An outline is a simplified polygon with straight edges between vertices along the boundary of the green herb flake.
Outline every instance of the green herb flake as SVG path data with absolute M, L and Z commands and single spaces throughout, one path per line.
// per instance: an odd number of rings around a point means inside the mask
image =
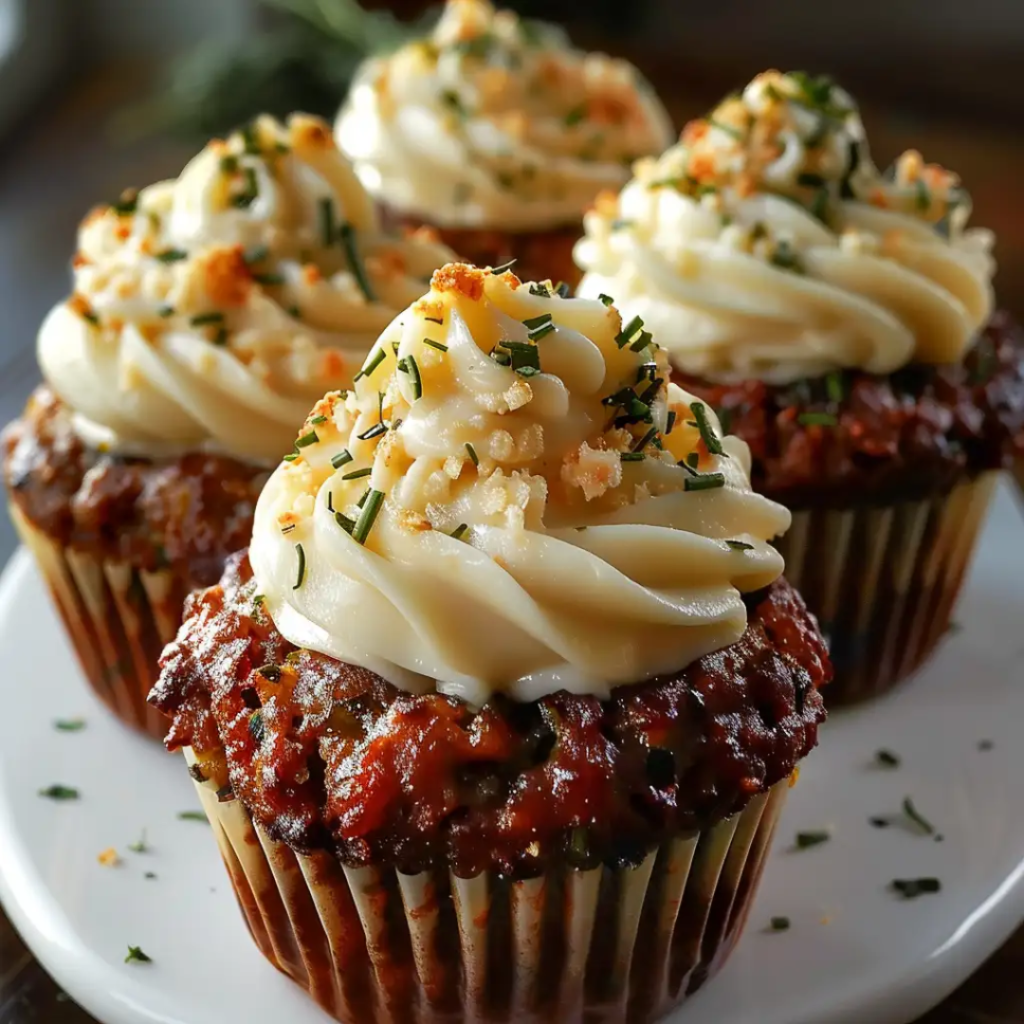
M 448 352 L 448 346 L 442 343 L 426 337 L 423 337 L 423 344 L 442 352 Z
M 931 194 L 929 188 L 922 179 L 918 179 L 915 184 L 915 205 L 918 211 L 926 212 L 930 209 L 931 203 Z
M 718 456 L 726 456 L 722 443 L 714 431 L 707 413 L 707 409 L 703 402 L 692 402 L 691 408 L 698 431 L 709 453 Z
M 342 480 L 354 480 L 370 476 L 372 472 L 372 466 L 360 469 L 354 470 L 342 476 Z
M 677 414 L 675 410 L 669 410 L 667 416 L 665 434 L 667 435 L 671 433 L 675 424 L 677 418 Z
M 798 423 L 803 426 L 810 426 L 833 427 L 838 426 L 838 418 L 835 414 L 826 412 L 809 411 L 800 413 L 797 418 Z
M 138 840 L 128 845 L 128 850 L 139 855 L 149 851 L 149 846 L 147 840 L 147 831 L 143 829 Z
M 331 458 L 331 464 L 334 469 L 339 469 L 353 460 L 353 457 L 347 449 L 343 449 L 342 451 Z
M 158 309 L 157 314 L 161 319 L 167 319 L 174 315 L 175 311 L 174 307 L 170 305 L 163 305 Z
M 320 199 L 319 207 L 321 240 L 324 247 L 329 248 L 334 244 L 337 234 L 334 211 L 334 204 L 331 197 L 324 197 Z
M 188 258 L 188 253 L 184 250 L 173 248 L 169 248 L 155 255 L 155 258 L 162 263 L 168 264 L 185 260 Z
M 729 548 L 734 551 L 747 551 L 754 550 L 754 545 L 749 543 L 731 539 L 727 539 L 725 542 L 728 547 Z
M 357 542 L 364 545 L 379 513 L 384 500 L 384 492 L 371 489 L 357 521 L 352 532 L 352 538 Z
M 414 356 L 410 354 L 398 362 L 398 370 L 408 375 L 413 401 L 419 400 L 423 394 L 422 380 L 419 368 Z
M 357 435 L 359 440 L 371 440 L 384 434 L 387 433 L 388 427 L 382 422 L 378 422 L 361 434 Z
M 209 823 L 206 814 L 201 811 L 190 810 L 179 812 L 177 816 L 178 820 L 194 822 L 198 822 Z
M 642 461 L 646 458 L 642 452 L 634 451 L 628 452 L 620 452 L 620 462 L 638 462 Z
M 941 881 L 933 876 L 914 879 L 894 879 L 890 884 L 891 889 L 905 899 L 911 899 L 922 895 L 939 893 L 942 888 Z
M 572 109 L 564 116 L 564 124 L 568 127 L 572 127 L 578 125 L 587 118 L 588 108 L 587 103 L 582 103 Z
M 684 491 L 700 491 L 721 488 L 725 486 L 725 479 L 723 474 L 719 472 L 713 472 L 685 478 L 684 484 Z
M 190 317 L 190 325 L 197 327 L 213 324 L 221 324 L 224 320 L 224 314 L 221 312 L 212 311 Z
M 144 872 L 144 879 L 149 880 L 157 880 L 157 874 L 151 871 Z
M 285 284 L 285 278 L 282 274 L 268 272 L 266 273 L 255 273 L 251 275 L 254 282 L 264 287 L 277 287 Z
M 306 558 L 304 549 L 301 543 L 295 544 L 298 561 L 297 574 L 296 582 L 291 589 L 296 590 L 300 589 L 304 581 L 306 566 Z
M 129 946 L 127 955 L 124 962 L 127 963 L 151 963 L 152 959 L 138 946 Z
M 518 261 L 514 258 L 499 266 L 490 268 L 491 275 L 497 276 L 505 273 L 511 270 L 516 263 Z
M 386 353 L 383 347 L 378 346 L 373 354 L 364 365 L 354 379 L 355 382 L 364 377 L 369 377 L 380 365 L 386 359 Z
M 617 346 L 621 349 L 630 344 L 643 327 L 643 319 L 638 315 L 632 318 L 622 329 L 615 339 Z
M 831 838 L 830 832 L 826 830 L 813 830 L 811 831 L 802 831 L 797 833 L 795 839 L 795 845 L 798 850 L 808 849 L 828 842 Z
M 602 303 L 605 307 L 610 307 L 614 304 L 614 299 L 606 294 L 600 292 L 598 298 Z
M 894 753 L 886 749 L 879 749 L 875 755 L 875 761 L 877 765 L 888 768 L 896 768 L 900 766 L 901 762 L 901 758 Z
M 977 743 L 977 749 L 982 752 L 988 752 L 995 748 L 994 740 L 984 739 Z
M 355 526 L 355 521 L 347 516 L 340 512 L 335 512 L 335 518 L 336 524 L 346 532 L 351 534 Z
M 470 443 L 466 441 L 465 447 L 470 459 L 475 467 L 479 467 L 479 458 L 474 446 Z
M 934 835 L 936 831 L 933 825 L 918 810 L 909 796 L 904 798 L 902 805 L 904 813 L 924 835 Z
M 243 255 L 243 261 L 249 266 L 261 263 L 267 260 L 269 256 L 269 247 L 261 244 L 253 247 L 245 251 Z
M 221 172 L 227 175 L 232 175 L 238 171 L 239 164 L 237 155 L 226 155 L 220 159 L 219 164 Z
M 240 209 L 245 209 L 250 207 L 259 196 L 259 185 L 255 169 L 251 167 L 245 167 L 242 171 L 245 183 L 243 191 L 235 195 L 231 201 L 233 206 Z
M 785 916 L 774 916 L 770 918 L 769 931 L 776 933 L 788 931 L 791 926 L 790 918 Z
M 467 523 L 461 523 L 450 535 L 453 539 L 460 540 L 466 534 L 469 528 Z
M 304 448 L 312 445 L 318 443 L 320 439 L 315 430 L 311 430 L 298 438 L 295 442 L 295 448 L 298 449 Z
M 712 117 L 708 117 L 708 122 L 711 126 L 725 133 L 737 141 L 743 141 L 745 137 L 745 133 L 741 130 L 731 125 L 726 124 Z
M 70 719 L 59 719 L 54 721 L 53 725 L 56 730 L 62 732 L 79 732 L 86 728 L 86 721 L 81 717 Z
M 829 400 L 837 405 L 845 399 L 845 382 L 844 377 L 841 371 L 833 371 L 826 375 L 825 380 L 825 385 Z
M 57 801 L 72 801 L 80 799 L 80 792 L 76 788 L 60 784 L 54 784 L 39 791 L 39 796 Z

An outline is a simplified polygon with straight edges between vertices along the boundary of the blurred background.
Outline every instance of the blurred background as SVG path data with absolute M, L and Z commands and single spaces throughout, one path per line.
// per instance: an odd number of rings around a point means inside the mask
M 262 108 L 281 114 L 298 107 L 330 115 L 340 103 L 353 68 L 369 49 L 390 44 L 430 16 L 426 4 L 404 0 L 358 6 L 351 0 L 0 0 L 0 425 L 15 416 L 37 376 L 33 347 L 36 328 L 49 306 L 66 293 L 76 224 L 92 204 L 177 172 L 210 135 L 226 131 Z M 781 0 L 768 4 L 737 0 L 509 0 L 522 13 L 564 23 L 577 44 L 628 57 L 640 66 L 663 95 L 679 126 L 767 66 L 832 73 L 861 101 L 874 156 L 883 167 L 898 151 L 912 146 L 959 173 L 974 198 L 975 222 L 997 229 L 1001 301 L 1024 316 L 1024 209 L 1019 180 L 1024 172 L 1024 83 L 1019 69 L 1024 48 L 1024 0 L 862 0 L 858 3 L 824 4 L 817 0 Z M 14 546 L 5 517 L 0 517 L 0 563 Z

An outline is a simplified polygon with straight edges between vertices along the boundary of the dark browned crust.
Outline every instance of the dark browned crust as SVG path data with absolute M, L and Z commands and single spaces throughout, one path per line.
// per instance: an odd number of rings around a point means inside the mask
M 225 457 L 197 454 L 159 461 L 124 458 L 86 448 L 73 429 L 68 409 L 45 385 L 34 392 L 22 417 L 8 426 L 0 439 L 4 478 L 9 495 L 27 519 L 52 540 L 66 546 L 147 571 L 171 568 L 193 587 L 212 585 L 219 578 L 228 555 L 248 545 L 256 501 L 268 472 Z
M 1024 330 L 1006 313 L 996 313 L 961 365 L 911 366 L 885 378 L 855 371 L 841 374 L 844 397 L 838 404 L 829 400 L 826 380 L 803 381 L 784 387 L 749 381 L 734 385 L 717 385 L 676 372 L 673 379 L 724 414 L 723 427 L 749 443 L 753 459 L 752 482 L 756 490 L 796 510 L 890 504 L 948 492 L 957 482 L 989 470 L 1012 466 L 1024 453 Z M 835 426 L 800 423 L 801 413 L 835 413 Z
M 741 810 L 751 797 L 788 776 L 814 745 L 824 713 L 819 688 L 831 675 L 823 640 L 799 596 L 784 580 L 747 598 L 750 619 L 744 638 L 727 649 L 705 657 L 673 677 L 618 688 L 607 702 L 562 692 L 527 705 L 496 698 L 477 712 L 452 697 L 403 694 L 369 671 L 291 647 L 258 603 L 247 557 L 232 558 L 221 584 L 190 597 L 180 637 L 164 651 L 161 677 L 149 700 L 173 719 L 168 747 L 190 746 L 199 754 L 205 775 L 241 799 L 270 835 L 301 851 L 325 847 L 347 864 L 378 864 L 413 872 L 448 863 L 463 877 L 488 869 L 519 877 L 565 862 L 575 866 L 631 862 L 665 838 L 703 828 Z
M 535 231 L 512 232 L 486 228 L 461 228 L 440 226 L 382 207 L 383 219 L 392 230 L 407 231 L 429 226 L 439 239 L 457 254 L 461 261 L 481 267 L 498 267 L 515 259 L 514 272 L 523 281 L 542 281 L 565 282 L 574 290 L 583 274 L 573 261 L 573 249 L 583 232 L 582 223 Z

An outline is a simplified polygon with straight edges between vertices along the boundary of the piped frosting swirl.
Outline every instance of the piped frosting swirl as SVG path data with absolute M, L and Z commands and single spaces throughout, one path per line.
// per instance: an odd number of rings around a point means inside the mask
M 347 385 L 384 326 L 421 293 L 431 273 L 452 255 L 425 233 L 402 240 L 382 234 L 373 204 L 333 141 L 329 126 L 319 118 L 295 114 L 285 126 L 265 116 L 225 141 L 212 141 L 176 179 L 124 194 L 118 203 L 95 209 L 82 224 L 74 267 L 74 293 L 51 312 L 39 333 L 38 355 L 46 380 L 73 410 L 83 439 L 98 447 L 146 457 L 208 449 L 259 462 L 275 462 L 290 444 L 295 426 L 325 389 Z
M 765 72 L 703 119 L 688 124 L 679 142 L 656 160 L 638 162 L 634 178 L 618 196 L 604 195 L 585 219 L 586 237 L 577 244 L 576 260 L 586 272 L 580 291 L 582 295 L 614 294 L 624 313 L 642 315 L 681 370 L 712 379 L 760 378 L 778 384 L 852 367 L 883 375 L 910 363 L 959 362 L 990 315 L 993 308 L 991 232 L 967 227 L 971 203 L 955 175 L 909 151 L 884 175 L 872 163 L 858 109 L 848 94 L 830 81 L 796 73 Z
M 604 301 L 562 298 L 548 283 L 525 285 L 514 276 L 455 264 L 435 273 L 430 292 L 392 322 L 372 351 L 352 391 L 330 394 L 312 410 L 290 456 L 272 476 L 259 501 L 250 555 L 266 610 L 290 642 L 372 670 L 414 693 L 435 688 L 479 705 L 498 690 L 525 701 L 559 689 L 606 695 L 612 687 L 671 672 L 740 638 L 747 624 L 742 592 L 766 586 L 782 572 L 782 559 L 767 542 L 788 528 L 789 512 L 750 490 L 748 448 L 736 438 L 722 437 L 714 412 L 668 381 L 668 362 L 639 322 L 626 322 Z

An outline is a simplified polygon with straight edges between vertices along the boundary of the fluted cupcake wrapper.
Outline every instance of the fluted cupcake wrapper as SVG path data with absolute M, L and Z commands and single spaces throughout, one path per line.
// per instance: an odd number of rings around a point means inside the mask
M 122 721 L 160 741 L 167 732 L 167 720 L 145 701 L 158 676 L 158 660 L 165 644 L 174 638 L 180 624 L 183 604 L 188 592 L 187 582 L 168 570 L 150 572 L 133 567 L 127 563 L 101 559 L 56 542 L 29 521 L 13 501 L 8 508 L 21 541 L 33 555 L 54 600 L 88 682 L 105 705 Z
M 221 800 L 213 782 L 195 782 L 252 935 L 266 958 L 304 987 L 323 1008 L 346 1024 L 432 1024 L 495 1021 L 542 1024 L 643 1024 L 674 1008 L 723 964 L 746 922 L 788 788 L 787 779 L 751 800 L 743 811 L 707 830 L 657 846 L 638 867 L 589 869 L 553 868 L 539 878 L 514 881 L 489 873 L 461 879 L 447 869 L 409 875 L 374 867 L 349 868 L 325 851 L 301 854 L 270 838 L 238 799 Z
M 996 471 L 959 484 L 950 492 L 924 500 L 843 510 L 796 511 L 790 531 L 775 543 L 786 560 L 786 576 L 800 591 L 828 639 L 836 677 L 823 692 L 829 705 L 854 702 L 883 693 L 916 669 L 932 652 L 947 629 L 998 479 Z

